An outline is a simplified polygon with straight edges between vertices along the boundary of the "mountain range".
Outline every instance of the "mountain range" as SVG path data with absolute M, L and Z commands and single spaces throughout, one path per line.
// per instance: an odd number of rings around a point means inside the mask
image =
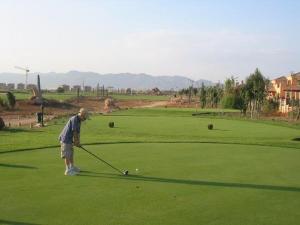
M 82 85 L 96 87 L 99 82 L 100 86 L 104 85 L 106 87 L 110 86 L 116 89 L 119 88 L 130 88 L 140 90 L 147 89 L 151 89 L 156 87 L 162 90 L 170 90 L 172 89 L 177 90 L 189 87 L 191 84 L 195 87 L 200 87 L 203 82 L 205 86 L 209 86 L 213 85 L 213 82 L 204 79 L 196 80 L 195 81 L 183 76 L 154 76 L 146 74 L 134 74 L 130 73 L 110 74 L 100 74 L 91 72 L 70 71 L 66 73 L 57 73 L 53 72 L 47 73 L 28 73 L 28 83 L 37 84 L 37 74 L 39 74 L 41 79 L 41 85 L 43 89 L 55 89 L 61 85 L 66 84 L 71 86 L 76 85 Z M 0 73 L 0 83 L 25 83 L 25 74 L 15 73 Z

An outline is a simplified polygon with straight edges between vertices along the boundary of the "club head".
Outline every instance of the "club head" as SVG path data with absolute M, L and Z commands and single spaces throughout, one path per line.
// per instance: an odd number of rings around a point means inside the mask
M 127 176 L 129 172 L 128 170 L 127 170 L 122 173 L 126 176 Z

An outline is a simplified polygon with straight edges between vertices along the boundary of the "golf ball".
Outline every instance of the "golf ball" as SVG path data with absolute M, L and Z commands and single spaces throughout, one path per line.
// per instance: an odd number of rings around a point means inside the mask
M 136 168 L 136 172 L 140 171 L 138 170 L 140 169 Z

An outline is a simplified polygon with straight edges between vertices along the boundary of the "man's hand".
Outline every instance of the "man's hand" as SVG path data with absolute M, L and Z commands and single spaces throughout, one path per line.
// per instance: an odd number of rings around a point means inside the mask
M 81 147 L 81 146 L 80 142 L 76 141 L 75 140 L 74 145 L 77 147 Z

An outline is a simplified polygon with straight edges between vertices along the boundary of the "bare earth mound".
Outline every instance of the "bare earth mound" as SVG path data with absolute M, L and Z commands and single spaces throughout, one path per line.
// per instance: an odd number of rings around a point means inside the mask
M 107 113 L 118 110 L 133 108 L 165 107 L 168 103 L 167 101 L 160 101 L 138 100 L 116 100 L 112 98 L 101 99 L 94 97 L 82 97 L 78 99 L 74 98 L 66 101 L 48 100 L 46 98 L 44 105 L 44 120 L 47 121 L 62 116 L 76 114 L 80 108 L 84 107 L 88 109 L 92 113 Z M 36 113 L 41 111 L 40 105 L 36 105 L 33 101 L 29 100 L 17 100 L 16 106 L 14 110 L 6 110 L 2 109 L 0 110 L 1 116 L 7 125 L 14 126 L 33 124 L 37 121 Z

